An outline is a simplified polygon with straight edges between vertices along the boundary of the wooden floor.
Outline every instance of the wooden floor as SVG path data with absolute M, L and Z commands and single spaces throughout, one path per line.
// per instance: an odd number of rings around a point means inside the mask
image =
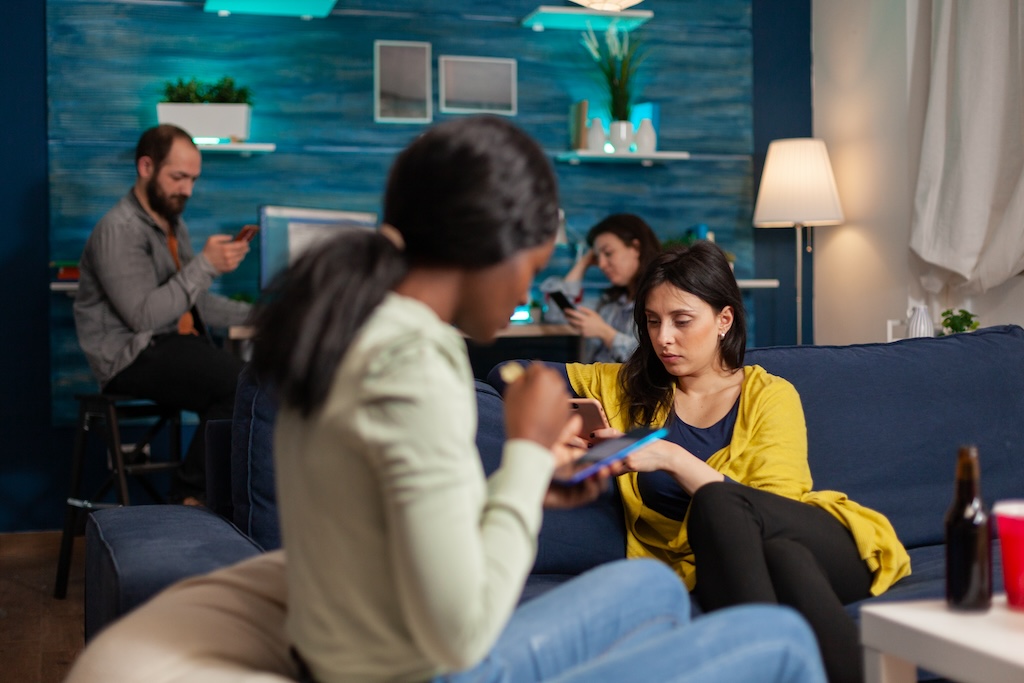
M 60 683 L 83 646 L 84 623 L 84 537 L 77 538 L 66 600 L 55 600 L 53 593 L 60 537 L 60 532 L 38 532 L 32 533 L 0 534 L 0 680 L 24 683 Z

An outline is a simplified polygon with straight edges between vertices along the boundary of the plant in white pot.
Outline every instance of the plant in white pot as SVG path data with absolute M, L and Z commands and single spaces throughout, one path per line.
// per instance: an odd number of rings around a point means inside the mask
M 604 42 L 599 41 L 591 27 L 583 34 L 582 43 L 600 71 L 602 85 L 607 89 L 610 115 L 612 120 L 609 126 L 609 140 L 617 153 L 627 152 L 633 141 L 632 125 L 630 118 L 632 106 L 636 93 L 636 73 L 640 64 L 646 56 L 640 45 L 640 41 L 635 39 L 631 41 L 628 32 L 620 31 L 613 21 L 606 30 Z
M 231 77 L 226 76 L 213 83 L 205 83 L 193 78 L 188 81 L 181 79 L 166 82 L 164 88 L 164 100 L 157 105 L 158 120 L 161 124 L 170 123 L 180 127 L 196 138 L 206 138 L 227 139 L 233 142 L 243 142 L 248 139 L 251 113 L 252 96 L 250 88 L 237 86 Z

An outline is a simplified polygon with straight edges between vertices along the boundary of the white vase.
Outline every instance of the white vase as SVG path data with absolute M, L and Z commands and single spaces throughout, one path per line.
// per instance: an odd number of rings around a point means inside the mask
M 614 121 L 610 124 L 609 133 L 609 141 L 613 148 L 615 154 L 625 154 L 630 152 L 630 147 L 633 142 L 633 127 L 631 121 Z
M 927 306 L 915 306 L 907 324 L 907 338 L 922 337 L 935 337 L 934 326 Z
M 640 124 L 635 134 L 634 139 L 636 146 L 636 152 L 639 154 L 650 154 L 656 151 L 656 134 L 652 122 L 649 118 L 641 119 Z
M 587 131 L 586 147 L 589 152 L 604 152 L 606 138 L 601 119 L 593 118 Z

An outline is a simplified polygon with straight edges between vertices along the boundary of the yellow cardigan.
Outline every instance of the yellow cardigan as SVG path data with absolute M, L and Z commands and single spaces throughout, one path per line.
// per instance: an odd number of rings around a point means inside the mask
M 899 579 L 910 574 L 910 559 L 888 520 L 881 514 L 856 503 L 838 491 L 811 491 L 812 481 L 807 456 L 806 426 L 799 396 L 792 384 L 755 365 L 745 366 L 737 419 L 731 442 L 708 459 L 707 464 L 717 471 L 739 483 L 819 507 L 830 513 L 850 530 L 861 556 L 873 574 L 871 595 L 880 595 Z M 671 520 L 644 506 L 637 485 L 636 473 L 627 473 L 617 479 L 623 501 L 627 534 L 627 557 L 654 557 L 673 567 L 691 591 L 696 583 L 694 557 L 687 538 L 686 521 Z M 568 364 L 567 371 L 570 383 L 578 395 L 601 400 L 612 426 L 621 431 L 631 428 L 623 401 L 618 374 L 621 364 Z M 669 413 L 665 411 L 655 417 L 654 424 L 666 424 Z

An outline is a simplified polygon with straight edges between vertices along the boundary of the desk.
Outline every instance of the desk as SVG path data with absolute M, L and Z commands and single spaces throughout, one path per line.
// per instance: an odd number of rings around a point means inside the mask
M 740 289 L 773 289 L 779 287 L 779 279 L 738 279 L 737 283 Z M 70 280 L 68 281 L 51 281 L 49 287 L 51 292 L 64 292 L 73 297 L 78 289 L 78 280 Z
M 559 362 L 572 362 L 579 359 L 582 339 L 577 331 L 567 324 L 521 324 L 517 323 L 500 330 L 493 344 L 480 344 L 467 339 L 467 348 L 474 374 L 477 378 L 484 379 L 488 371 L 500 362 L 517 359 L 538 359 Z M 251 341 L 256 331 L 250 326 L 233 326 L 228 329 L 227 348 L 245 361 L 251 357 Z
M 506 328 L 498 332 L 497 338 L 546 337 L 569 336 L 579 337 L 579 333 L 573 328 L 566 324 L 530 324 L 511 324 Z M 232 326 L 228 328 L 228 339 L 235 341 L 240 341 L 252 339 L 256 330 L 250 326 Z
M 944 600 L 928 600 L 869 604 L 861 608 L 861 639 L 864 649 L 866 683 L 909 683 L 917 681 L 915 665 L 962 683 L 997 683 L 1024 680 L 1024 612 L 1011 610 L 1007 607 L 1005 595 L 995 595 L 988 613 L 955 612 L 948 609 Z

